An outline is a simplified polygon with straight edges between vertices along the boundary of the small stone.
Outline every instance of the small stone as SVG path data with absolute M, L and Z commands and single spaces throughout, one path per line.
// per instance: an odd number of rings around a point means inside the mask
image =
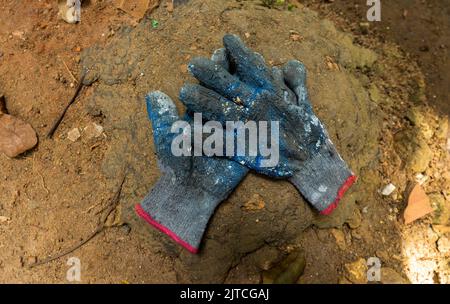
M 36 133 L 31 125 L 13 116 L 6 114 L 0 113 L 0 152 L 12 158 L 17 156 L 31 149 L 36 145 L 38 141 Z
M 428 195 L 432 206 L 434 210 L 433 224 L 448 225 L 450 225 L 450 202 L 447 201 L 444 196 L 439 193 L 432 193 Z
M 80 11 L 76 9 L 81 6 L 81 2 L 82 1 L 78 0 L 71 1 L 70 5 L 67 0 L 58 0 L 58 5 L 59 11 L 58 13 L 59 17 L 68 23 L 72 24 L 76 23 L 80 21 Z
M 12 219 L 11 218 L 4 216 L 0 216 L 0 223 L 3 223 L 8 222 Z
M 446 237 L 440 237 L 438 241 L 437 242 L 437 247 L 439 252 L 446 254 L 450 253 L 450 239 Z
M 180 65 L 180 71 L 183 73 L 187 73 L 188 71 L 188 66 L 187 64 L 184 64 Z
M 35 256 L 29 256 L 27 259 L 27 265 L 31 265 L 36 263 L 37 261 L 37 257 Z
M 379 89 L 373 84 L 371 84 L 368 90 L 371 100 L 377 104 L 381 104 L 383 100 Z
M 84 132 L 84 134 L 88 140 L 89 139 L 100 137 L 103 133 L 104 130 L 102 126 L 97 124 L 93 122 L 86 127 L 85 126 Z
M 439 235 L 450 234 L 450 226 L 440 225 L 432 225 L 432 227 L 433 231 Z
M 365 35 L 369 33 L 369 30 L 370 26 L 369 22 L 361 22 L 359 25 L 361 32 L 361 33 Z
M 392 194 L 396 188 L 394 184 L 390 183 L 384 187 L 381 192 L 382 195 L 384 196 L 388 196 Z
M 137 21 L 141 20 L 147 13 L 149 13 L 159 6 L 159 0 L 137 0 L 133 1 L 125 0 L 119 0 L 121 1 L 116 1 L 116 3 L 117 7 L 125 12 L 131 16 Z
M 449 120 L 448 118 L 444 118 L 440 120 L 438 129 L 437 130 L 435 134 L 438 139 L 446 139 L 449 133 Z
M 81 134 L 78 128 L 76 128 L 72 129 L 72 130 L 68 132 L 67 137 L 70 141 L 74 142 L 78 140 L 81 136 Z
M 174 5 L 172 1 L 168 1 L 167 6 L 166 8 L 169 13 L 172 13 L 174 10 Z
M 416 174 L 415 179 L 418 184 L 423 185 L 427 180 L 428 182 L 429 177 L 428 176 L 421 173 L 417 173 L 419 174 Z
M 359 227 L 360 227 L 362 220 L 362 216 L 360 210 L 357 208 L 356 207 L 352 215 L 346 222 L 351 229 L 356 229 Z
M 433 151 L 431 150 L 423 136 L 419 136 L 410 130 L 398 132 L 394 137 L 395 141 L 395 148 L 398 155 L 403 158 L 409 168 L 414 172 L 425 172 L 427 169 L 433 157 Z
M 338 229 L 331 229 L 331 233 L 335 239 L 337 244 L 339 248 L 343 251 L 347 248 L 345 238 L 344 232 L 342 230 Z
M 394 269 L 386 267 L 382 267 L 384 268 L 381 268 L 381 283 L 384 284 L 409 284 L 410 282 L 399 274 Z
M 367 265 L 365 259 L 361 258 L 352 263 L 346 264 L 344 266 L 345 277 L 351 282 L 357 284 L 363 284 L 367 283 Z

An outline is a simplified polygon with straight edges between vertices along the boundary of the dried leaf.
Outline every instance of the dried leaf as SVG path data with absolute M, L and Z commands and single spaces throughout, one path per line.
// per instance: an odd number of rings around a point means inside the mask
M 405 224 L 408 224 L 434 211 L 431 206 L 429 198 L 423 189 L 419 184 L 416 184 L 409 196 L 408 200 L 408 204 L 404 212 L 404 216 Z

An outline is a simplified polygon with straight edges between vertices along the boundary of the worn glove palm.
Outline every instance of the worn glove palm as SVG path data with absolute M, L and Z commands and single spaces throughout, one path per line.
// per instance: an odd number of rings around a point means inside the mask
M 262 56 L 248 49 L 236 35 L 225 35 L 224 40 L 225 51 L 231 64 L 236 71 L 235 76 L 222 66 L 206 58 L 194 58 L 189 65 L 189 70 L 199 81 L 201 85 L 185 85 L 180 94 L 180 99 L 191 112 L 200 112 L 209 120 L 215 120 L 224 123 L 228 121 L 279 121 L 279 138 L 280 158 L 277 165 L 269 167 L 262 166 L 262 156 L 229 156 L 234 160 L 260 173 L 279 178 L 288 178 L 314 207 L 324 214 L 329 214 L 337 205 L 340 199 L 356 179 L 336 150 L 321 122 L 313 112 L 309 99 L 306 86 L 306 71 L 304 65 L 298 61 L 290 61 L 280 70 L 276 68 L 268 69 Z
M 171 146 L 172 140 L 175 134 L 170 132 L 172 124 L 179 119 L 176 108 L 172 100 L 162 92 L 157 91 L 151 93 L 146 96 L 147 107 L 153 127 L 155 146 L 162 175 L 142 203 L 136 206 L 136 212 L 150 224 L 162 231 L 191 252 L 196 254 L 208 222 L 218 204 L 226 198 L 246 175 L 248 171 L 246 167 L 224 158 L 193 157 L 181 156 L 177 157 L 172 155 Z M 191 123 L 191 118 L 187 115 L 184 120 Z
M 147 110 L 152 124 L 154 141 L 159 164 L 162 175 L 149 193 L 140 204 L 136 205 L 136 213 L 150 224 L 163 232 L 192 253 L 197 253 L 203 235 L 209 220 L 217 206 L 229 195 L 245 176 L 248 171 L 246 167 L 225 158 L 209 158 L 205 156 L 200 157 L 174 156 L 171 150 L 172 139 L 178 134 L 171 133 L 171 128 L 174 122 L 180 120 L 174 103 L 167 95 L 158 91 L 146 95 Z M 224 68 L 229 69 L 223 48 L 214 53 L 212 60 Z M 192 116 L 186 114 L 183 120 L 192 125 Z

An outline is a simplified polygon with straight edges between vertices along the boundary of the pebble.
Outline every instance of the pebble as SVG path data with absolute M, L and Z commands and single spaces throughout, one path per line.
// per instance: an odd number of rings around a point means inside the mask
M 76 128 L 72 129 L 72 130 L 68 132 L 67 137 L 70 141 L 74 142 L 78 140 L 81 136 L 80 132 L 78 128 Z
M 381 194 L 384 196 L 388 196 L 392 194 L 395 190 L 396 189 L 395 185 L 394 185 L 391 183 L 387 185 L 382 189 Z
M 346 245 L 345 236 L 343 231 L 338 229 L 331 229 L 331 233 L 335 239 L 336 241 L 336 243 L 340 249 L 344 251 L 345 250 L 347 246 Z
M 97 124 L 93 122 L 94 123 L 90 123 L 87 127 L 84 128 L 83 132 L 87 139 L 96 138 L 102 135 L 104 130 L 102 126 Z
M 346 264 L 344 266 L 345 273 L 345 277 L 350 281 L 355 284 L 363 284 L 367 283 L 367 267 L 366 260 L 362 258 L 359 259 L 352 263 Z
M 441 237 L 437 242 L 437 247 L 439 252 L 444 253 L 449 253 L 450 251 L 450 240 L 446 237 Z
M 4 216 L 0 216 L 0 223 L 3 223 L 8 222 L 12 219 L 11 218 Z
M 417 173 L 419 174 L 416 174 L 415 178 L 416 182 L 420 184 L 421 185 L 422 185 L 426 182 L 427 182 L 429 178 L 428 176 L 421 173 Z

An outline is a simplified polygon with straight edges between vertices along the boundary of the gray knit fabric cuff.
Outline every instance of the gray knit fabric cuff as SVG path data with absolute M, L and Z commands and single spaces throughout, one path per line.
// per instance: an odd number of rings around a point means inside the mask
M 157 182 L 153 187 L 149 194 L 145 197 L 141 204 L 136 205 L 136 213 L 153 226 L 169 236 L 174 240 L 192 253 L 197 253 L 203 235 L 209 220 L 213 213 L 216 206 L 220 203 L 220 199 L 203 190 L 199 187 L 195 187 L 191 184 L 184 185 L 180 183 L 173 174 L 166 172 Z
M 329 140 L 318 153 L 304 162 L 298 171 L 290 178 L 290 182 L 295 186 L 312 205 L 323 214 L 330 214 L 337 206 L 339 201 L 351 185 L 356 181 L 356 177 L 351 171 L 335 149 L 332 143 Z

